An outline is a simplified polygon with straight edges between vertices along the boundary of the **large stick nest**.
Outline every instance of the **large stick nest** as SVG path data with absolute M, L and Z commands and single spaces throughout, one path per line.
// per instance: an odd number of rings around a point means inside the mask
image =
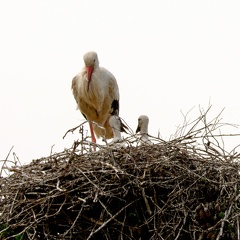
M 0 225 L 1 229 L 1 239 L 130 239 L 203 239 L 229 239 L 233 240 L 240 239 L 240 197 L 239 154 L 233 152 L 229 153 L 220 147 L 217 137 L 212 133 L 220 126 L 217 119 L 207 124 L 205 113 L 197 120 L 186 134 L 169 141 L 164 141 L 158 138 L 154 139 L 157 144 L 151 145 L 132 146 L 135 135 L 125 141 L 128 145 L 124 147 L 103 146 L 98 152 L 86 151 L 86 141 L 75 142 L 72 148 L 45 158 L 32 161 L 29 165 L 11 167 L 12 174 L 1 179 Z M 199 123 L 203 123 L 203 127 L 197 128 Z

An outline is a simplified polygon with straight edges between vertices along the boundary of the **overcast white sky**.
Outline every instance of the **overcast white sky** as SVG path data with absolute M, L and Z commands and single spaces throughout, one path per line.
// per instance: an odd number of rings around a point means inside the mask
M 150 117 L 149 133 L 157 137 L 158 129 L 165 140 L 175 133 L 177 126 L 182 124 L 183 120 L 181 112 L 186 113 L 194 107 L 189 116 L 192 120 L 199 116 L 199 105 L 207 110 L 210 101 L 212 105 L 211 117 L 215 116 L 225 107 L 222 117 L 224 122 L 240 124 L 240 103 L 239 99 L 240 61 L 240 1 L 236 0 L 227 1 L 219 0 L 124 0 L 118 1 L 100 0 L 0 0 L 0 120 L 0 159 L 5 159 L 11 147 L 23 163 L 38 158 L 49 155 L 51 146 L 55 144 L 54 153 L 70 147 L 78 135 L 68 135 L 64 141 L 62 138 L 66 131 L 82 122 L 83 118 L 79 111 L 76 111 L 76 104 L 71 92 L 71 80 L 81 69 L 83 65 L 82 55 L 91 49 L 98 53 L 100 65 L 111 71 L 117 79 L 120 90 L 120 115 L 135 131 L 138 115 L 145 114 Z M 230 140 L 235 147 L 239 142 L 239 138 Z M 239 128 L 233 131 L 239 132 Z

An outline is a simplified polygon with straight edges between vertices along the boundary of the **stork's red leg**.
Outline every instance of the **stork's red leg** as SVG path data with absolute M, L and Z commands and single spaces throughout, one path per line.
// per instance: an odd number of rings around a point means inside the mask
M 96 143 L 96 140 L 95 135 L 93 130 L 93 126 L 91 122 L 89 122 L 90 129 L 92 142 L 95 143 Z M 94 151 L 96 151 L 96 147 L 95 146 L 93 147 Z

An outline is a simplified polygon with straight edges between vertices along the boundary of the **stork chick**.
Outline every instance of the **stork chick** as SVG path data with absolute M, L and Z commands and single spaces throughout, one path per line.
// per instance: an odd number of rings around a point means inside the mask
M 126 132 L 125 129 L 126 128 L 127 128 L 122 122 L 119 116 L 114 115 L 109 118 L 109 124 L 111 127 L 113 131 L 113 139 L 110 144 L 122 142 L 121 132 Z
M 154 144 L 149 140 L 148 133 L 148 126 L 149 120 L 148 116 L 144 115 L 141 115 L 138 119 L 138 127 L 137 125 L 136 133 L 140 132 L 140 139 L 142 144 L 151 144 L 149 145 Z

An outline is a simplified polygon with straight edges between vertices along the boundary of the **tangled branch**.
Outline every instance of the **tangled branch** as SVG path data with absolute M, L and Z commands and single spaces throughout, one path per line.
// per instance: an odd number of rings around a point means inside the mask
M 33 161 L 29 165 L 15 166 L 10 169 L 12 173 L 7 177 L 1 178 L 0 203 L 0 232 L 2 239 L 13 239 L 20 236 L 24 239 L 150 239 L 209 239 L 213 240 L 226 239 L 233 240 L 240 239 L 239 221 L 240 217 L 240 197 L 239 154 L 235 152 L 226 152 L 219 142 L 219 138 L 225 137 L 214 133 L 222 125 L 218 117 L 210 122 L 206 120 L 207 112 L 190 124 L 186 124 L 180 131 L 180 135 L 169 141 L 151 137 L 155 145 L 144 145 L 138 146 L 136 136 L 131 136 L 125 139 L 126 146 L 120 147 L 108 146 L 98 146 L 99 150 L 95 152 L 89 151 L 87 139 L 83 137 L 81 141 L 76 141 L 71 148 L 59 153 Z

